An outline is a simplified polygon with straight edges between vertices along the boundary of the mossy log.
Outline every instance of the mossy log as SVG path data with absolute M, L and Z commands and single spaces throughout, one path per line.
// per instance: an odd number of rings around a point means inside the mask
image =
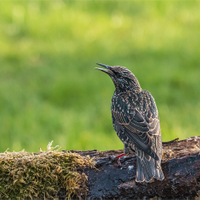
M 41 151 L 37 153 L 29 153 L 24 151 L 18 152 L 5 152 L 0 154 L 0 199 L 65 199 L 69 198 L 74 199 L 148 199 L 200 199 L 200 168 L 200 136 L 193 137 L 180 141 L 176 139 L 172 141 L 163 143 L 163 150 L 162 167 L 165 177 L 163 181 L 154 180 L 150 183 L 139 183 L 135 182 L 136 166 L 136 159 L 135 154 L 120 158 L 121 166 L 112 157 L 122 153 L 124 150 L 99 151 L 95 150 L 91 151 L 59 151 L 51 147 L 52 142 L 48 146 L 47 151 Z
M 162 167 L 165 177 L 166 178 L 162 181 L 155 180 L 150 183 L 139 183 L 135 182 L 136 166 L 136 157 L 133 155 L 124 157 L 120 160 L 122 165 L 120 168 L 116 161 L 113 161 L 112 157 L 123 152 L 122 150 L 110 151 L 105 151 L 103 152 L 95 150 L 91 151 L 71 151 L 77 153 L 83 156 L 89 155 L 91 157 L 95 157 L 96 165 L 96 169 L 89 169 L 84 172 L 88 177 L 88 190 L 87 199 L 147 199 L 151 198 L 156 199 L 200 199 L 199 195 L 200 187 L 200 136 L 197 137 L 193 137 L 180 141 L 178 139 L 168 142 L 163 142 L 163 154 Z

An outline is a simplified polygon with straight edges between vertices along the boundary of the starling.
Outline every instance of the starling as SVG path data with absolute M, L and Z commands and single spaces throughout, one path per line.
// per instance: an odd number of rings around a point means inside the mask
M 125 67 L 117 66 L 110 66 L 102 64 L 96 63 L 105 68 L 95 68 L 108 74 L 111 78 L 115 86 L 115 91 L 111 102 L 111 106 L 112 118 L 113 126 L 118 136 L 124 145 L 124 150 L 125 154 L 131 154 L 135 153 L 137 157 L 136 182 L 149 182 L 154 178 L 161 181 L 165 178 L 161 168 L 162 150 L 162 145 L 160 125 L 157 108 L 154 99 L 150 93 L 150 92 L 142 90 L 142 89 L 137 79 L 133 73 Z

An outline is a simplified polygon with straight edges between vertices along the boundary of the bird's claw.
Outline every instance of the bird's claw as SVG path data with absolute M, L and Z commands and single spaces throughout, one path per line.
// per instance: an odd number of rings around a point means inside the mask
M 119 158 L 117 160 L 118 165 L 121 167 L 122 165 Z
M 121 168 L 122 165 L 120 161 L 120 157 L 112 155 L 113 156 L 109 156 L 109 157 L 111 160 L 111 162 L 117 161 L 118 164 Z

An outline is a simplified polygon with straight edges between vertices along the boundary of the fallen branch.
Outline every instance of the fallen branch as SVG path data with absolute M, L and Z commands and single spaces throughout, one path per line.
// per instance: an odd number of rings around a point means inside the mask
M 48 149 L 46 152 L 41 151 L 37 153 L 28 153 L 24 151 L 20 152 L 7 152 L 0 154 L 0 199 L 13 198 L 49 198 L 64 199 L 69 197 L 73 198 L 94 199 L 147 199 L 151 198 L 172 199 L 193 199 L 199 195 L 200 187 L 200 136 L 180 141 L 176 139 L 172 141 L 163 143 L 163 152 L 162 167 L 165 177 L 163 181 L 154 180 L 150 183 L 139 183 L 135 182 L 136 166 L 136 157 L 132 155 L 121 158 L 121 167 L 111 157 L 122 153 L 124 150 L 100 151 L 95 150 L 91 151 L 61 151 Z
M 155 180 L 150 183 L 139 183 L 135 182 L 136 166 L 136 158 L 134 155 L 125 157 L 121 159 L 122 166 L 120 168 L 117 162 L 112 162 L 111 156 L 122 153 L 122 150 L 101 152 L 96 150 L 83 152 L 77 151 L 73 151 L 83 156 L 88 155 L 95 157 L 97 170 L 93 169 L 86 171 L 88 178 L 88 198 L 97 199 L 95 198 L 110 199 L 134 199 L 160 197 L 164 199 L 171 199 L 176 198 L 180 199 L 197 197 L 199 193 L 200 187 L 200 137 L 192 137 L 185 140 L 179 141 L 176 139 L 172 141 L 163 143 L 163 153 L 162 168 L 165 175 L 164 181 Z

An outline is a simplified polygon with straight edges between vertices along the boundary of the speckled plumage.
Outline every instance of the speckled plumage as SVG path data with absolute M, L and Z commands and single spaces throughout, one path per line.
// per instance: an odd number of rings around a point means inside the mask
M 157 108 L 154 99 L 151 94 L 147 91 L 142 90 L 138 81 L 134 74 L 130 71 L 124 67 L 118 66 L 111 66 L 101 64 L 100 65 L 107 69 L 96 68 L 108 74 L 112 79 L 115 86 L 115 90 L 114 94 L 112 98 L 111 107 L 113 126 L 118 136 L 124 144 L 125 153 L 131 153 L 135 152 L 137 156 L 137 161 L 136 182 L 149 182 L 153 177 L 159 180 L 163 180 L 164 176 L 161 168 L 162 150 L 162 145 L 161 136 L 160 125 Z

